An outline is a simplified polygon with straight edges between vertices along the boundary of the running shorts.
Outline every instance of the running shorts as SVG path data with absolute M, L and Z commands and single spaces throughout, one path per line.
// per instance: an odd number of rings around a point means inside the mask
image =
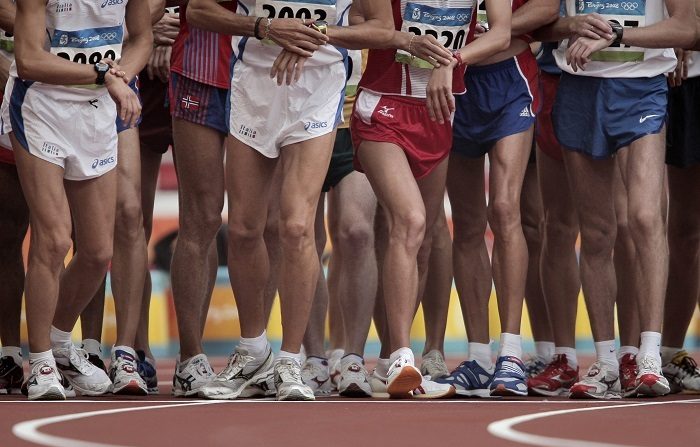
M 327 192 L 338 185 L 345 177 L 354 171 L 353 161 L 354 153 L 350 129 L 347 127 L 338 129 L 328 172 L 322 188 L 322 192 Z
M 102 176 L 117 166 L 117 135 L 115 123 L 117 118 L 117 107 L 108 93 L 88 101 L 57 101 L 30 88 L 32 83 L 15 78 L 11 78 L 6 89 L 2 111 L 3 133 L 12 131 L 21 146 L 34 156 L 64 168 L 64 178 L 68 180 L 81 181 Z
M 533 126 L 540 106 L 538 72 L 537 61 L 529 48 L 518 55 L 500 62 L 483 66 L 470 66 L 467 70 L 465 77 L 467 88 L 466 95 L 456 96 L 456 110 L 454 124 L 454 140 L 452 150 L 460 155 L 471 158 L 480 158 L 489 152 L 496 142 L 506 137 L 524 132 Z
M 553 108 L 559 83 L 560 75 L 552 75 L 541 71 L 540 78 L 542 107 L 540 112 L 537 117 L 536 126 L 536 140 L 540 150 L 550 157 L 558 161 L 563 161 L 563 156 L 561 147 L 554 132 L 552 117 Z
M 379 95 L 362 89 L 355 104 L 351 126 L 353 144 L 356 149 L 355 158 L 355 169 L 363 173 L 357 154 L 363 141 L 384 142 L 394 144 L 401 148 L 405 154 L 415 179 L 421 179 L 431 173 L 449 154 L 452 143 L 452 123 L 448 120 L 442 125 L 430 119 L 424 100 L 402 96 L 390 95 Z
M 173 143 L 172 120 L 169 112 L 168 89 L 168 83 L 163 82 L 157 78 L 150 80 L 145 70 L 140 76 L 140 88 L 143 105 L 142 115 L 144 119 L 139 128 L 139 135 L 142 149 L 151 151 L 157 153 L 164 154 Z
M 669 115 L 667 133 L 667 142 L 666 163 L 679 168 L 686 168 L 700 163 L 700 77 L 694 77 L 683 81 L 680 87 L 671 88 L 669 94 Z
M 275 79 L 270 78 L 270 69 L 250 65 L 241 60 L 234 64 L 231 88 L 230 104 L 234 105 L 230 114 L 230 131 L 232 136 L 269 158 L 277 158 L 282 147 L 330 134 L 343 120 L 342 114 L 345 95 L 347 72 L 345 64 L 340 61 L 329 65 L 305 67 L 301 80 L 290 86 L 278 86 Z
M 553 112 L 553 123 L 556 136 L 562 147 L 568 150 L 585 154 L 595 159 L 603 159 L 611 157 L 620 149 L 645 136 L 660 133 L 666 123 L 668 96 L 668 89 L 666 77 L 661 75 L 650 78 L 603 78 L 574 75 L 564 73 L 561 78 Z
M 219 88 L 198 82 L 173 72 L 171 73 L 169 92 L 170 102 L 170 112 L 172 117 L 181 119 L 185 121 L 211 128 L 224 134 L 228 134 L 228 110 L 229 90 Z

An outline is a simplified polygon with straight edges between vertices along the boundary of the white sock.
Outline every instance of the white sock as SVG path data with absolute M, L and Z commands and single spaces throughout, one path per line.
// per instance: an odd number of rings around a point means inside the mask
M 101 343 L 97 340 L 93 339 L 84 339 L 82 342 L 82 347 L 88 354 L 100 356 L 102 355 Z
M 515 334 L 506 333 L 502 333 L 500 339 L 500 346 L 499 357 L 508 356 L 512 356 L 521 359 L 522 357 L 522 348 L 521 335 Z
M 607 340 L 609 341 L 594 342 L 596 353 L 597 361 L 598 361 L 607 366 L 613 371 L 619 371 L 619 363 L 616 354 L 616 347 L 615 340 Z
M 619 348 L 617 357 L 619 362 L 621 362 L 621 360 L 625 355 L 629 354 L 636 357 L 639 353 L 639 349 L 635 346 L 629 346 L 625 345 L 627 346 L 622 346 Z
M 2 346 L 2 356 L 8 356 L 12 357 L 15 363 L 20 366 L 22 365 L 22 355 L 20 347 L 12 346 Z
M 545 363 L 551 362 L 555 352 L 555 344 L 552 342 L 535 342 L 536 355 Z
M 399 357 L 403 357 L 409 360 L 409 364 L 415 366 L 415 358 L 413 353 L 411 349 L 407 347 L 402 347 L 393 352 L 390 356 L 390 359 L 392 363 L 398 359 Z
M 285 351 L 280 350 L 276 360 L 276 363 L 283 359 L 290 359 L 294 361 L 301 367 L 301 353 L 292 353 Z
M 680 347 L 672 347 L 662 346 L 661 351 L 662 363 L 665 364 L 671 362 L 674 356 L 684 348 Z M 3 347 L 3 355 L 6 355 L 5 351 Z
M 388 375 L 388 371 L 392 363 L 390 359 L 385 359 L 379 358 L 377 362 L 376 370 L 377 374 L 381 376 L 381 377 L 385 377 Z
M 262 334 L 257 337 L 253 338 L 241 338 L 239 342 L 239 346 L 244 349 L 248 351 L 248 354 L 258 359 L 264 360 L 265 354 L 267 353 L 269 345 L 267 337 L 266 331 L 263 331 Z
M 50 340 L 53 348 L 68 348 L 72 345 L 71 336 L 71 332 L 66 332 L 58 329 L 52 325 L 50 331 Z
M 563 347 L 555 347 L 555 355 L 566 355 L 567 362 L 571 368 L 576 369 L 578 366 L 577 353 L 575 348 Z
M 475 361 L 483 368 L 488 371 L 492 371 L 495 367 L 492 360 L 491 353 L 491 343 L 484 343 L 468 342 L 468 361 Z
M 45 361 L 54 366 L 56 365 L 52 350 L 37 353 L 29 352 L 29 361 L 30 365 L 41 361 Z
M 352 363 L 356 363 L 362 365 L 364 364 L 364 359 L 360 356 L 356 354 L 347 354 L 341 358 L 341 367 L 345 367 L 344 366 Z
M 639 356 L 643 358 L 644 356 L 649 355 L 653 356 L 657 360 L 661 362 L 660 348 L 661 342 L 661 334 L 658 332 L 649 331 L 645 331 L 640 333 L 640 340 L 641 340 L 639 352 Z

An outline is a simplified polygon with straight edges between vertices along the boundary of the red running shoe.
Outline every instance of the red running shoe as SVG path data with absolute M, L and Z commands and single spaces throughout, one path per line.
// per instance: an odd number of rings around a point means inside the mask
M 570 389 L 579 379 L 579 371 L 577 366 L 576 369 L 570 367 L 566 354 L 559 354 L 545 367 L 544 371 L 537 375 L 528 379 L 528 388 L 531 394 L 546 396 L 555 396 L 568 395 Z
M 619 376 L 621 384 L 622 393 L 623 397 L 633 397 L 636 395 L 637 385 L 636 380 L 638 372 L 638 368 L 635 355 L 628 353 L 623 356 L 620 360 Z

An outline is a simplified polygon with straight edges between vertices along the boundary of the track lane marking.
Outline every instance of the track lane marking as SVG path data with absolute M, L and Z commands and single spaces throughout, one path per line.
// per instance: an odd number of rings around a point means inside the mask
M 676 404 L 700 403 L 700 399 L 687 399 L 684 400 L 622 404 L 550 411 L 518 416 L 504 419 L 490 423 L 487 428 L 490 434 L 498 438 L 518 443 L 543 447 L 637 447 L 629 444 L 619 444 L 571 439 L 552 437 L 527 433 L 512 428 L 520 424 L 551 417 L 575 413 L 620 409 L 625 408 L 654 406 Z

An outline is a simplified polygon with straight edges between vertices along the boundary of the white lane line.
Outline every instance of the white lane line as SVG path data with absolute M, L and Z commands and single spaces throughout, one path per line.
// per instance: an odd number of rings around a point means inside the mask
M 40 429 L 49 425 L 67 422 L 82 419 L 98 416 L 102 416 L 130 412 L 177 408 L 181 407 L 214 404 L 221 403 L 216 401 L 199 402 L 188 403 L 177 405 L 161 405 L 142 407 L 136 407 L 85 412 L 43 418 L 22 422 L 14 425 L 11 432 L 17 437 L 23 440 L 40 445 L 55 447 L 126 447 L 118 445 L 92 442 L 46 434 L 41 432 Z
M 700 403 L 700 399 L 689 399 L 685 400 L 621 404 L 571 409 L 542 412 L 509 418 L 490 423 L 487 429 L 489 433 L 496 437 L 517 443 L 545 447 L 634 447 L 636 446 L 601 442 L 586 441 L 574 439 L 559 438 L 532 434 L 514 429 L 517 425 L 546 418 L 568 414 L 595 411 L 612 410 L 625 408 L 667 405 L 685 403 Z

